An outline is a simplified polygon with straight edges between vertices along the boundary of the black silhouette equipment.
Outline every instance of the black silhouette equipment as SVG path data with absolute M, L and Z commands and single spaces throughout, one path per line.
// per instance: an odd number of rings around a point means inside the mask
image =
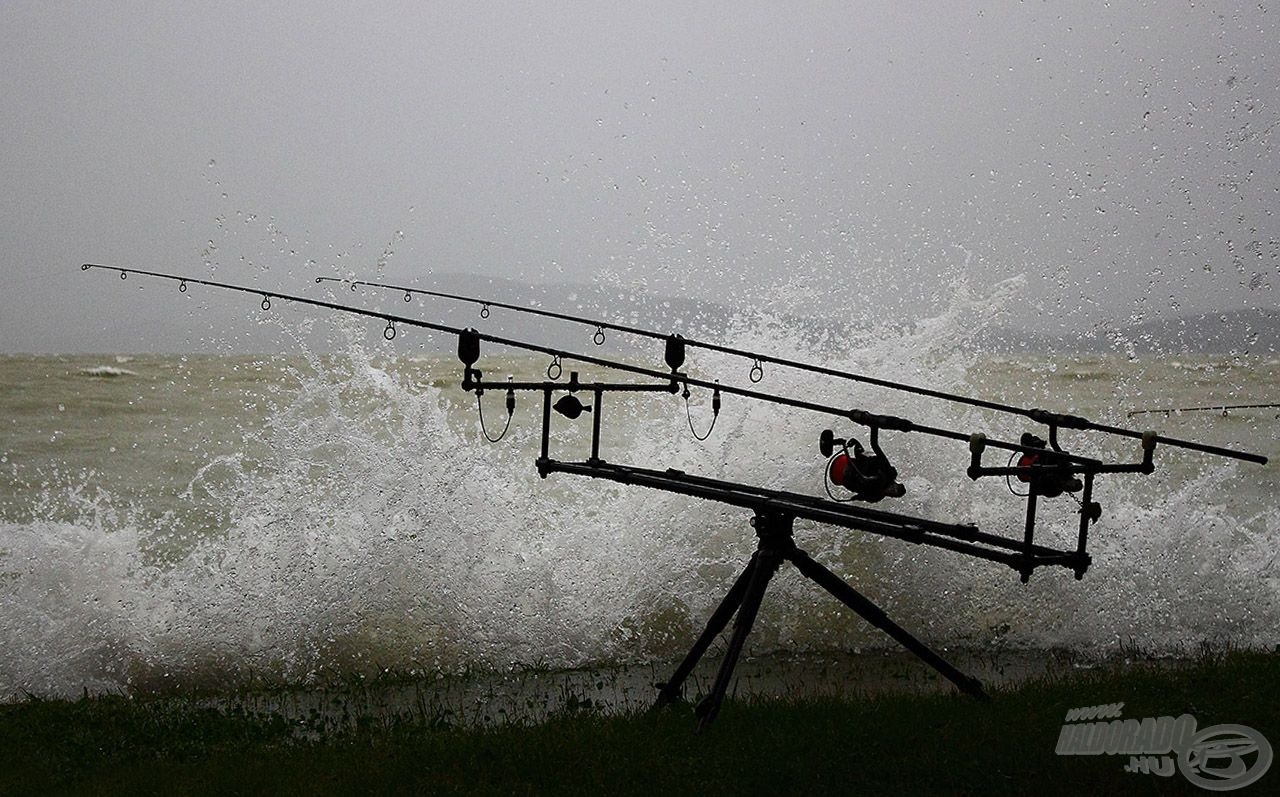
M 392 341 L 400 328 L 416 328 L 455 336 L 463 371 L 462 388 L 480 400 L 486 391 L 503 392 L 507 417 L 503 430 L 494 437 L 480 416 L 484 437 L 494 443 L 507 434 L 520 393 L 541 394 L 541 440 L 535 464 L 538 475 L 571 474 L 691 496 L 749 510 L 758 547 L 671 678 L 658 686 L 657 706 L 676 703 L 691 672 L 719 636 L 734 622 L 714 683 L 695 709 L 700 730 L 715 719 L 773 575 L 785 562 L 968 694 L 986 700 L 981 683 L 959 670 L 893 620 L 855 588 L 796 546 L 792 532 L 797 519 L 862 531 L 1004 565 L 1016 571 L 1024 583 L 1040 567 L 1063 567 L 1081 580 L 1092 562 L 1087 547 L 1090 528 L 1101 518 L 1101 506 L 1092 499 L 1095 477 L 1105 474 L 1151 474 L 1158 444 L 1262 464 L 1266 457 L 1237 450 L 1096 423 L 1077 416 L 1015 406 L 854 373 L 607 321 L 412 287 L 321 277 L 316 282 L 344 282 L 355 292 L 361 285 L 401 292 L 408 303 L 415 295 L 479 304 L 481 319 L 488 319 L 495 308 L 579 323 L 593 328 L 592 343 L 603 346 L 606 330 L 662 341 L 663 367 L 649 367 L 333 302 L 200 279 L 122 267 L 85 264 L 80 268 L 150 276 L 178 282 L 183 294 L 194 284 L 260 296 L 262 311 L 270 310 L 272 299 L 367 317 L 383 323 L 383 337 Z M 683 398 L 691 432 L 701 440 L 712 434 L 726 395 L 762 401 L 832 418 L 861 431 L 867 441 L 827 429 L 818 434 L 818 451 L 826 461 L 822 477 L 826 498 L 687 473 L 611 462 L 602 455 L 602 431 L 607 393 L 666 393 Z M 917 423 L 912 420 L 692 377 L 682 370 L 688 349 L 705 349 L 750 360 L 749 383 L 760 384 L 767 364 L 1022 416 L 1043 429 L 1044 437 L 1028 431 L 1016 443 Z M 867 506 L 905 495 L 899 472 L 882 447 L 882 433 L 919 434 L 965 443 L 970 450 L 967 478 L 1004 477 L 1011 493 L 1026 500 L 1021 535 L 1008 536 L 985 532 L 970 524 L 935 521 Z M 489 381 L 478 368 L 483 343 L 550 356 L 544 381 Z M 1038 502 L 1070 495 L 1079 505 L 1075 548 L 1060 549 L 1035 541 Z M 1059 431 L 1064 430 L 1126 437 L 1141 441 L 1136 461 L 1113 463 L 1071 453 L 1060 446 Z M 590 456 L 577 462 L 552 457 L 553 411 L 570 422 L 590 416 Z M 642 379 L 632 381 L 581 381 L 576 370 L 563 379 L 565 361 L 589 364 Z M 696 431 L 689 402 L 692 387 L 711 391 L 712 419 L 704 435 Z M 1005 466 L 983 464 L 988 449 L 1010 452 Z

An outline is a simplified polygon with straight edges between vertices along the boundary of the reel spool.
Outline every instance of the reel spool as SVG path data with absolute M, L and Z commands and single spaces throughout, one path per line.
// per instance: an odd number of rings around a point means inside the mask
M 897 482 L 898 472 L 878 445 L 877 429 L 873 428 L 871 437 L 872 453 L 867 453 L 859 440 L 835 438 L 831 430 L 825 430 L 820 434 L 819 448 L 823 456 L 828 458 L 824 478 L 852 493 L 852 499 L 874 503 L 886 498 L 896 498 L 905 495 L 905 486 Z
M 1060 497 L 1063 493 L 1075 493 L 1081 491 L 1083 487 L 1082 481 L 1069 471 L 1062 471 L 1057 468 L 1058 460 L 1046 447 L 1046 441 L 1030 433 L 1023 433 L 1020 441 L 1022 445 L 1044 450 L 1044 454 L 1025 452 L 1018 458 L 1016 465 L 1018 472 L 1016 476 L 1020 482 L 1030 485 L 1038 495 L 1048 498 Z

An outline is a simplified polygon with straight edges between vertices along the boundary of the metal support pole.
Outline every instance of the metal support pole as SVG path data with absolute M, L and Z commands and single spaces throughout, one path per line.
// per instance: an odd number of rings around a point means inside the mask
M 1036 483 L 1032 481 L 1029 485 L 1029 491 L 1027 499 L 1027 508 L 1024 535 L 1023 564 L 1019 570 L 1022 583 L 1028 583 L 1034 568 L 1034 532 L 1038 493 Z
M 588 461 L 593 464 L 597 464 L 601 462 L 599 454 L 601 419 L 601 409 L 603 390 L 601 387 L 596 387 L 594 391 L 594 402 L 591 456 Z

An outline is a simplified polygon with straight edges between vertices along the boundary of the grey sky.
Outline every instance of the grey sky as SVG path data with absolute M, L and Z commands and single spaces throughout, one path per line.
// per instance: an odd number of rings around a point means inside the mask
M 455 4 L 67 4 L 11 2 L 0 5 L 0 351 L 153 349 L 156 336 L 189 341 L 202 305 L 163 303 L 154 284 L 142 295 L 75 268 L 82 261 L 107 262 L 308 291 L 312 275 L 337 271 L 428 282 L 433 272 L 468 272 L 538 281 L 603 279 L 665 292 L 760 304 L 809 296 L 822 308 L 877 306 L 886 314 L 941 303 L 963 277 L 979 292 L 1003 278 L 1025 273 L 1027 305 L 1009 316 L 1061 323 L 1243 306 L 1276 307 L 1280 280 L 1280 10 L 1265 3 L 735 3 Z M 245 301 L 203 298 L 245 312 Z

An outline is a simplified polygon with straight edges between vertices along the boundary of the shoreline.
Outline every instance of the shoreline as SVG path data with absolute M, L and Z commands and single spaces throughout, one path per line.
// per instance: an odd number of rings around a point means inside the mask
M 117 699 L 157 707 L 193 705 L 231 715 L 300 722 L 322 735 L 343 733 L 355 726 L 393 722 L 409 714 L 429 719 L 434 727 L 447 727 L 465 731 L 543 722 L 564 712 L 586 709 L 603 716 L 623 716 L 648 710 L 658 696 L 657 684 L 669 677 L 681 660 L 676 657 L 641 662 L 561 668 L 532 666 L 452 672 L 383 670 L 375 673 L 330 674 L 305 683 L 256 672 L 210 680 L 170 681 L 158 686 L 144 681 L 122 690 L 84 691 L 74 697 L 21 692 L 0 700 L 0 710 L 33 702 L 58 703 Z M 813 700 L 864 701 L 910 697 L 960 695 L 953 685 L 917 657 L 896 647 L 853 651 L 742 653 L 725 697 L 742 704 Z M 1132 667 L 1160 667 L 1171 671 L 1234 655 L 1280 656 L 1280 651 L 1203 646 L 1199 650 L 1164 653 L 1124 649 L 1095 655 L 1067 649 L 1014 649 L 938 648 L 938 652 L 959 670 L 978 679 L 987 690 L 1013 691 L 1027 684 Z M 710 689 L 720 664 L 720 652 L 714 648 L 696 666 L 686 682 L 685 699 L 695 702 Z
M 538 722 L 518 721 L 495 727 L 459 729 L 428 713 L 408 711 L 378 719 L 354 717 L 340 730 L 327 730 L 314 719 L 218 709 L 200 701 L 169 698 L 84 697 L 73 701 L 35 699 L 0 707 L 0 792 L 122 793 L 584 793 L 819 793 L 893 789 L 930 793 L 1110 793 L 1190 786 L 1179 774 L 1153 784 L 1154 774 L 1126 772 L 1127 755 L 1060 755 L 1055 749 L 1070 711 L 1086 706 L 1123 703 L 1124 718 L 1192 715 L 1202 728 L 1223 723 L 1242 724 L 1280 743 L 1280 653 L 1209 650 L 1193 660 L 1124 661 L 1033 676 L 1016 685 L 995 686 L 990 704 L 953 694 L 888 693 L 851 698 L 793 696 L 755 701 L 728 700 L 714 726 L 696 734 L 691 703 L 656 712 L 635 709 L 612 715 L 584 702 L 562 705 Z

